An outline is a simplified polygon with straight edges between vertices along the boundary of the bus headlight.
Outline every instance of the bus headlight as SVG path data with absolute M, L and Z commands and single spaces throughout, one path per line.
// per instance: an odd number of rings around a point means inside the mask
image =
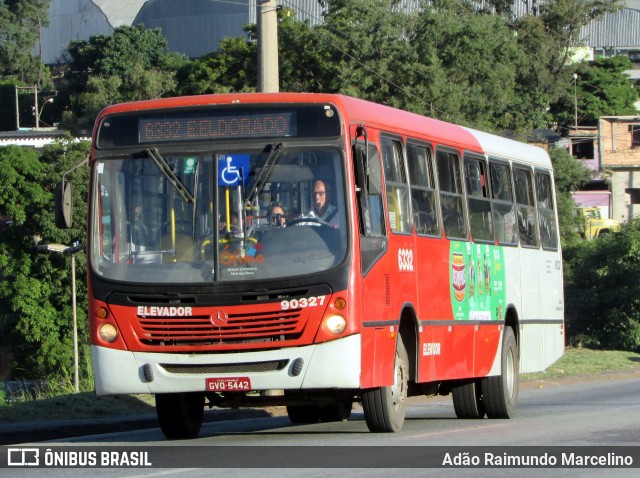
M 109 323 L 103 324 L 99 327 L 98 332 L 99 337 L 104 341 L 111 343 L 115 341 L 118 335 L 117 330 L 115 326 Z
M 331 315 L 325 319 L 324 323 L 326 330 L 337 335 L 342 333 L 346 327 L 346 319 L 339 315 Z

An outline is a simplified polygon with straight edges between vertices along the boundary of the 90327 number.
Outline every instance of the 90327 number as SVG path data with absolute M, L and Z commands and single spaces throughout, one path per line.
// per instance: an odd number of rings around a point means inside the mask
M 285 300 L 281 301 L 281 309 L 283 310 L 303 308 L 321 306 L 325 303 L 326 296 L 316 296 L 307 298 L 305 297 L 298 299 Z

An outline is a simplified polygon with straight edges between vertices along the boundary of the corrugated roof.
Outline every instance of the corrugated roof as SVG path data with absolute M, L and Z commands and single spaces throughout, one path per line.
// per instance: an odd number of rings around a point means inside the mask
M 114 28 L 123 25 L 131 25 L 143 6 L 147 0 L 91 0 L 104 14 L 107 20 Z
M 554 143 L 561 139 L 561 136 L 553 130 L 545 128 L 535 129 L 529 134 L 528 139 L 529 142 L 542 143 Z
M 640 48 L 640 10 L 626 8 L 617 12 L 605 14 L 601 19 L 593 21 L 582 29 L 581 34 L 581 39 L 589 46 L 593 48 L 631 48 L 636 47 Z

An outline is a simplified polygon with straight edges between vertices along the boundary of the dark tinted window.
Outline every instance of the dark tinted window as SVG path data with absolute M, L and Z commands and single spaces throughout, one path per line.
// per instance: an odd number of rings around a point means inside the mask
M 431 149 L 424 146 L 408 143 L 407 148 L 408 165 L 411 187 L 411 196 L 414 226 L 415 225 L 417 234 L 430 235 L 440 235 L 436 205 L 436 196 L 434 175 Z
M 494 228 L 498 242 L 505 245 L 517 245 L 518 241 L 518 228 L 516 211 L 512 193 L 513 189 L 511 179 L 511 171 L 509 165 L 502 163 L 490 162 L 489 168 L 492 200 Z
M 543 248 L 550 249 L 557 249 L 558 245 L 558 239 L 556 219 L 552 194 L 552 184 L 550 175 L 543 172 L 536 172 L 536 189 L 537 203 L 540 225 L 540 234 Z
M 391 232 L 411 233 L 411 221 L 409 197 L 404 166 L 404 155 L 401 141 L 387 138 L 382 138 L 381 142 L 383 165 L 385 178 L 387 205 L 387 211 Z
M 465 156 L 464 162 L 465 178 L 471 235 L 474 241 L 493 241 L 493 226 L 488 181 L 486 161 L 482 158 Z
M 466 230 L 466 224 L 464 215 L 462 181 L 461 181 L 460 158 L 456 153 L 441 150 L 437 150 L 436 155 L 438 176 L 440 191 L 440 198 L 442 213 L 443 226 L 447 237 L 451 238 L 466 239 L 467 235 Z
M 535 208 L 532 171 L 518 167 L 514 167 L 513 171 L 518 220 L 518 224 L 519 236 L 521 244 L 525 246 L 538 247 L 539 243 L 538 239 L 537 222 L 537 216 Z

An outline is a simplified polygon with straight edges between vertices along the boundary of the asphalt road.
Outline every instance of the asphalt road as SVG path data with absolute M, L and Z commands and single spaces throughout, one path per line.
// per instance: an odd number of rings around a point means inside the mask
M 148 450 L 155 468 L 101 468 L 90 470 L 93 476 L 141 478 L 161 476 L 189 477 L 234 476 L 302 476 L 331 477 L 385 475 L 402 473 L 403 477 L 425 475 L 485 478 L 513 476 L 610 477 L 637 477 L 640 461 L 640 370 L 633 373 L 522 383 L 518 414 L 513 420 L 461 420 L 456 418 L 450 398 L 412 397 L 403 431 L 393 434 L 368 433 L 360 408 L 356 406 L 351 419 L 345 422 L 307 425 L 292 425 L 286 416 L 271 416 L 260 410 L 213 411 L 197 439 L 174 442 L 166 440 L 158 428 L 154 417 L 144 417 L 137 420 L 121 419 L 98 423 L 77 423 L 56 427 L 49 423 L 22 424 L 25 428 L 23 438 L 36 436 L 49 426 L 49 434 L 59 429 L 68 435 L 43 443 L 38 440 L 20 441 L 22 449 L 33 447 L 67 453 L 71 450 L 94 450 L 98 453 L 119 448 L 127 450 Z M 478 467 L 453 469 L 423 464 L 429 455 L 441 460 L 444 453 L 468 455 L 524 450 L 529 454 L 561 449 L 579 453 L 596 452 L 632 453 L 636 468 L 612 467 L 562 468 Z M 38 469 L 48 477 L 66 477 L 79 470 L 64 468 Z M 11 469 L 11 476 L 33 476 L 34 469 Z M 70 438 L 72 428 L 80 436 Z M 108 426 L 119 426 L 119 431 Z
M 563 378 L 521 382 L 518 420 L 526 416 L 535 420 L 528 427 L 527 433 L 532 432 L 537 415 L 546 417 L 557 413 L 556 420 L 562 420 L 566 406 L 575 414 L 582 406 L 590 415 L 593 403 L 582 405 L 580 399 L 584 392 L 576 396 L 575 387 L 584 387 L 592 393 L 599 390 L 599 395 L 591 401 L 603 403 L 603 412 L 607 412 L 606 402 L 610 395 L 615 396 L 619 383 L 634 379 L 640 381 L 640 369 L 631 372 L 606 374 L 597 376 Z M 50 440 L 63 441 L 86 441 L 81 437 L 115 433 L 119 434 L 137 430 L 153 430 L 152 435 L 142 439 L 152 442 L 165 441 L 159 430 L 155 413 L 141 416 L 115 417 L 92 420 L 46 420 L 27 422 L 0 422 L 0 445 L 41 442 Z M 323 424 L 292 427 L 282 410 L 243 409 L 239 410 L 217 409 L 206 411 L 204 424 L 200 436 L 203 440 L 210 434 L 239 432 L 246 423 L 258 423 L 263 427 L 279 429 L 282 437 L 290 436 L 292 430 L 325 433 L 323 426 L 333 431 L 336 427 L 364 433 L 369 443 L 377 437 L 389 435 L 366 434 L 366 426 L 359 406 L 355 404 L 352 418 L 346 423 Z M 450 397 L 412 397 L 403 432 L 414 429 L 433 433 L 438 431 L 455 417 Z M 511 438 L 512 444 L 533 444 L 524 436 L 515 440 Z M 477 425 L 497 424 L 501 421 L 482 420 L 473 422 Z M 234 444 L 227 435 L 224 444 Z M 634 445 L 640 444 L 640 438 L 636 435 Z M 246 444 L 246 436 L 237 444 Z M 109 441 L 108 437 L 102 437 L 99 442 Z M 243 422 L 239 429 L 236 424 L 239 421 Z M 466 421 L 453 420 L 453 423 Z M 437 442 L 442 443 L 441 436 Z

